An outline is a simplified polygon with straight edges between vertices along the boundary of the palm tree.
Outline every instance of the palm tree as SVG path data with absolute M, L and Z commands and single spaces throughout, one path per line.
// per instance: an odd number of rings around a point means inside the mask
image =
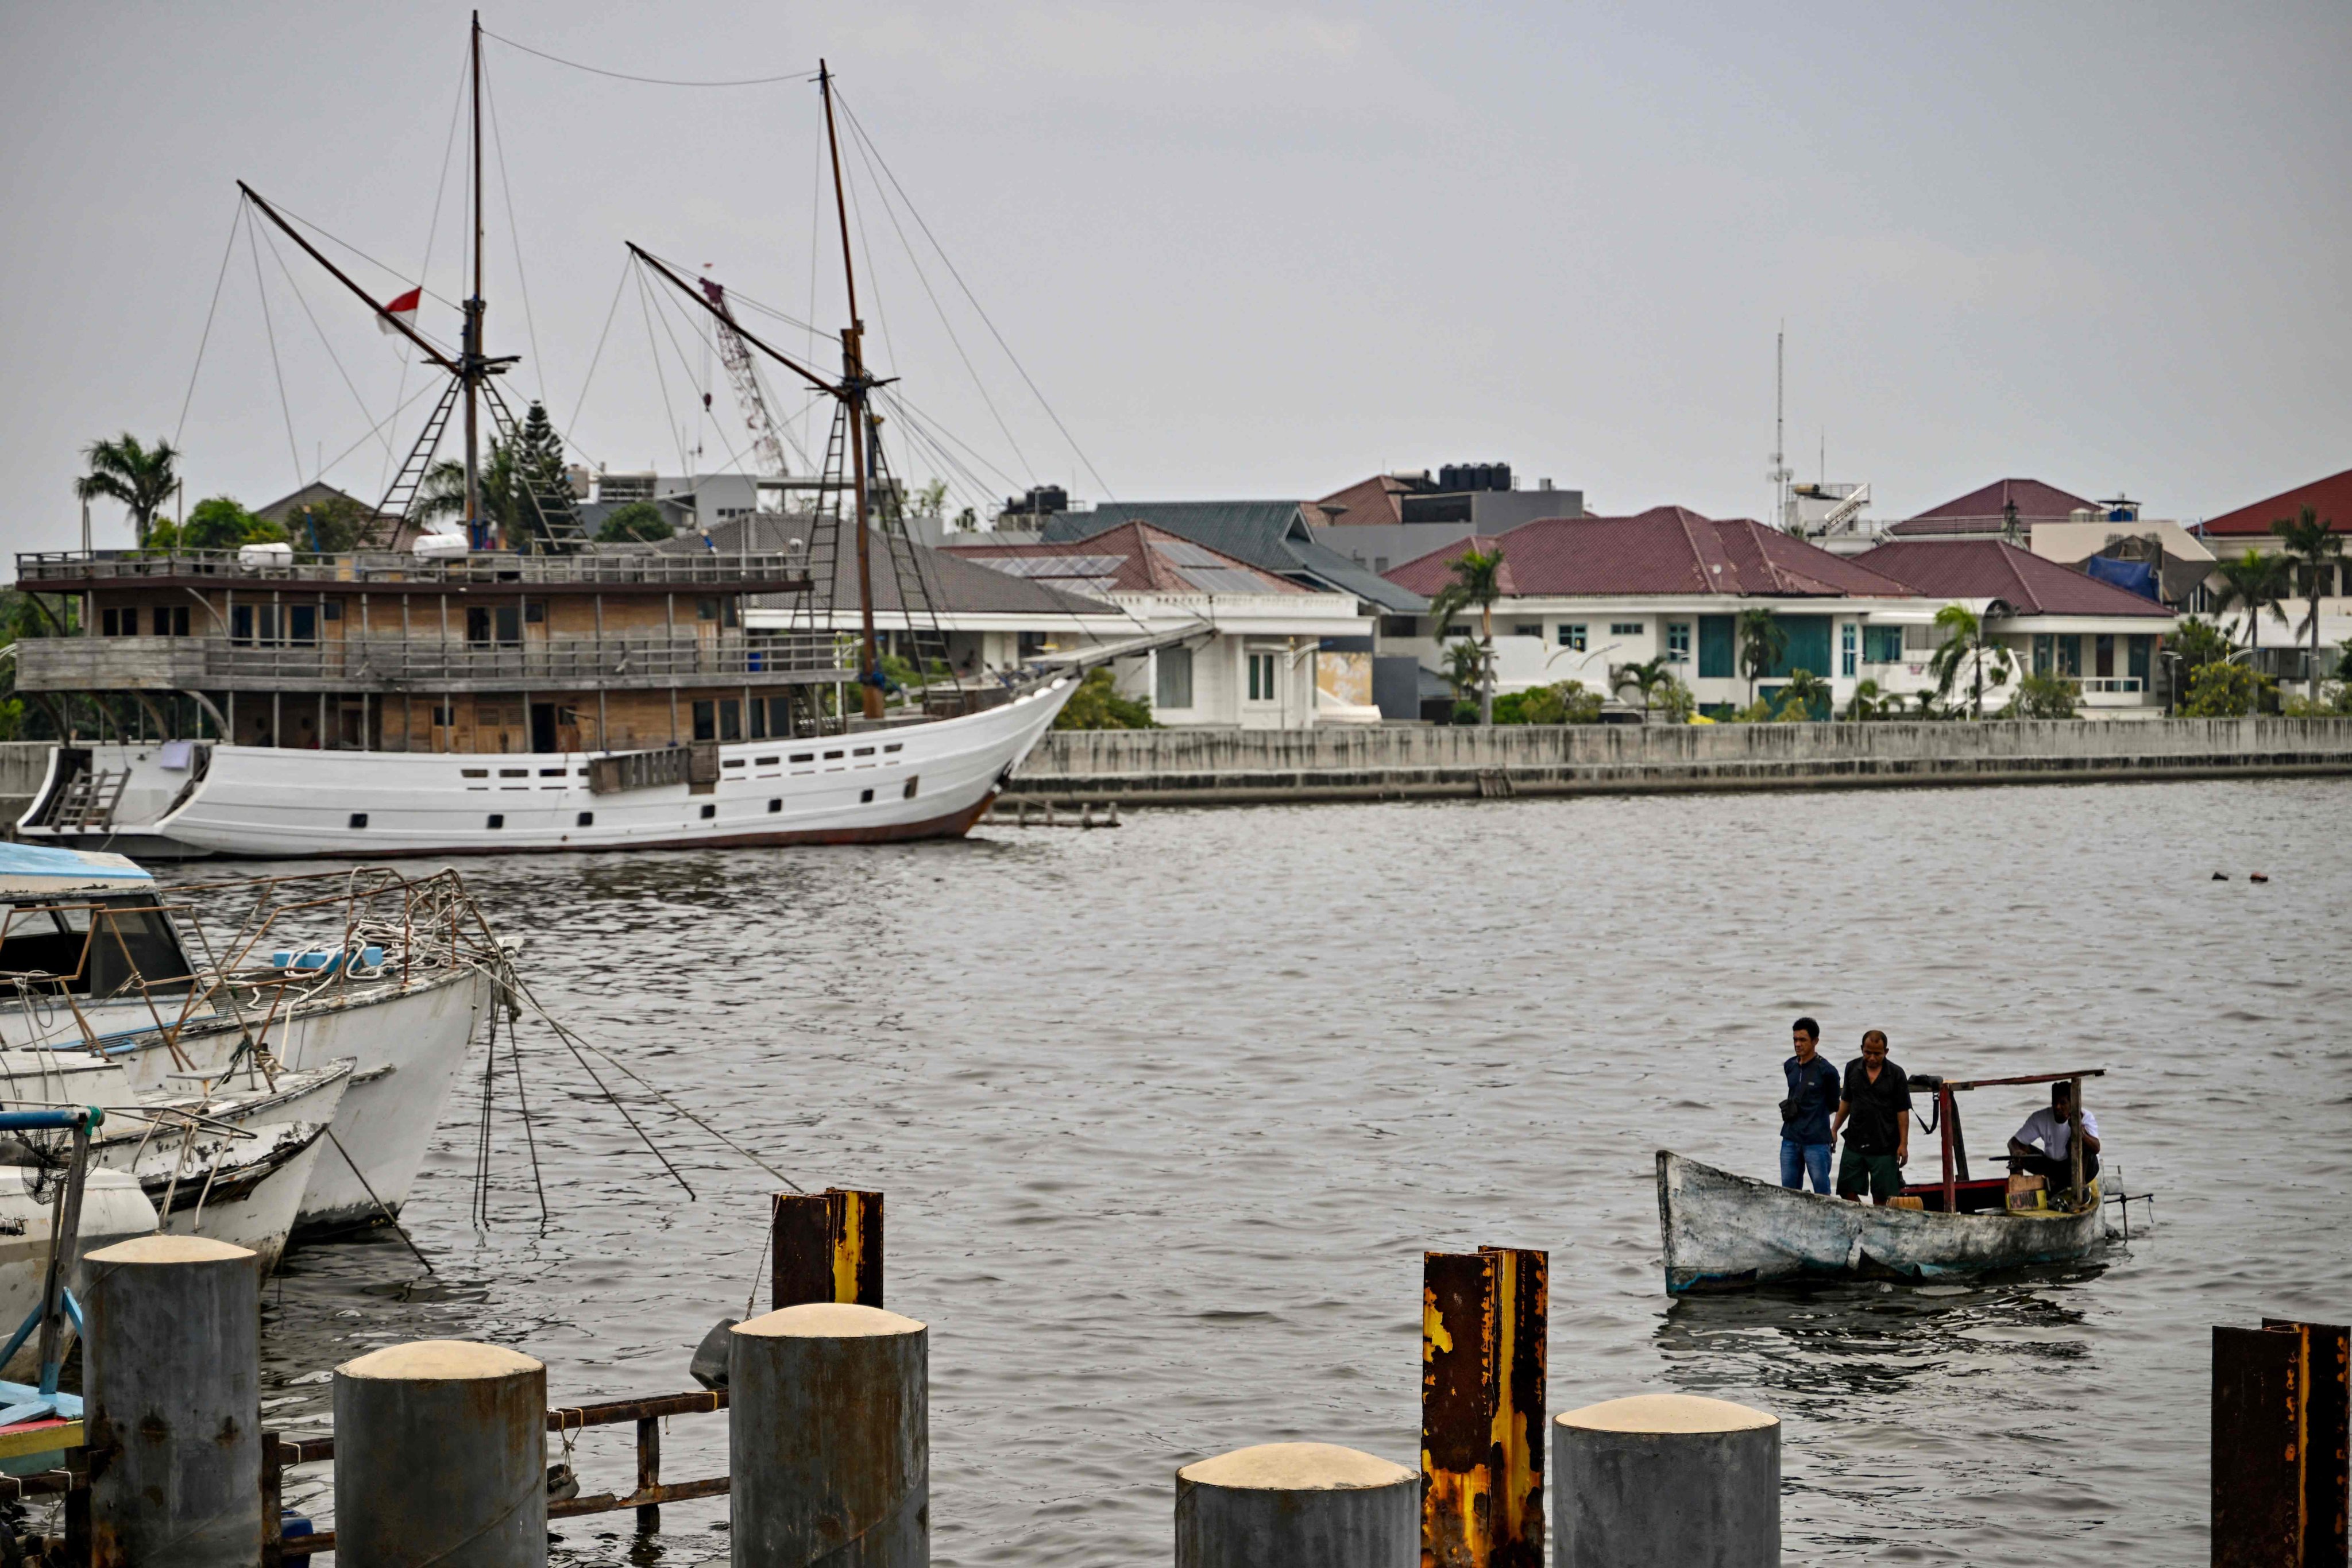
M 84 450 L 89 471 L 76 482 L 76 493 L 80 500 L 112 499 L 129 509 L 138 547 L 144 550 L 155 516 L 177 488 L 176 462 L 181 453 L 167 440 L 159 438 L 149 447 L 126 430 L 119 439 L 95 441 Z
M 1937 694 L 1948 699 L 1964 663 L 1972 668 L 1971 715 L 1981 721 L 1986 667 L 1990 664 L 2000 672 L 1994 683 L 2004 684 L 2016 668 L 2013 655 L 1995 639 L 1990 628 L 1990 616 L 1981 616 L 1960 604 L 1948 604 L 1936 614 L 1935 626 L 1947 631 L 1947 639 L 1936 651 L 1930 665 L 1937 679 Z
M 1479 608 L 1484 655 L 1479 697 L 1482 724 L 1493 722 L 1493 604 L 1504 594 L 1500 575 L 1504 556 L 1499 547 L 1484 552 L 1470 549 L 1449 564 L 1454 579 L 1432 597 L 1429 611 L 1441 638 L 1454 615 L 1474 605 Z
M 1662 656 L 1648 661 L 1620 666 L 1612 672 L 1612 692 L 1621 692 L 1630 687 L 1638 690 L 1645 723 L 1658 697 L 1666 686 L 1675 680 L 1675 674 L 1667 659 Z
M 2331 567 L 2345 559 L 2344 538 L 2334 531 L 2331 522 L 2320 521 L 2314 507 L 2305 505 L 2296 520 L 2276 519 L 2271 529 L 2282 541 L 2284 556 L 2294 563 L 2310 608 L 2306 622 L 2311 639 L 2310 699 L 2316 703 L 2320 686 L 2319 645 L 2320 604 Z
M 2266 609 L 2284 626 L 2288 620 L 2280 606 L 2290 592 L 2294 563 L 2284 554 L 2266 555 L 2251 547 L 2241 555 L 2226 558 L 2217 563 L 2217 572 L 2221 580 L 2212 595 L 2216 613 L 2224 613 L 2242 605 L 2247 610 L 2248 648 L 2258 648 L 2260 617 Z
M 1454 691 L 1457 703 L 1466 700 L 1468 693 L 1484 690 L 1488 665 L 1485 650 L 1475 642 L 1465 638 L 1448 646 L 1445 656 L 1445 679 Z
M 1832 690 L 1829 681 L 1807 669 L 1800 668 L 1791 672 L 1787 684 L 1782 689 L 1781 700 L 1776 718 L 1800 716 L 1810 721 L 1818 707 L 1826 705 Z
M 1751 706 L 1756 699 L 1757 679 L 1769 672 L 1785 656 L 1788 633 L 1769 609 L 1754 606 L 1738 613 L 1735 631 L 1741 664 L 1749 680 Z
M 1866 678 L 1857 682 L 1843 718 L 1849 721 L 1862 721 L 1876 720 L 1900 710 L 1901 700 L 1899 695 L 1889 697 L 1874 678 Z

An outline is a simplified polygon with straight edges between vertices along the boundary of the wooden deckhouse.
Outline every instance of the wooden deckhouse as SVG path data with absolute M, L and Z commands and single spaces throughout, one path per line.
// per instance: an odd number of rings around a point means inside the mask
M 829 632 L 745 631 L 741 606 L 748 595 L 804 595 L 809 586 L 805 555 L 675 553 L 624 546 L 546 555 L 485 552 L 442 559 L 389 552 L 305 556 L 262 550 L 29 553 L 18 556 L 19 591 L 79 599 L 83 637 L 26 639 L 18 648 L 17 689 L 49 708 L 62 735 L 92 729 L 89 711 L 54 701 L 62 693 L 131 700 L 97 702 L 98 729 L 130 721 L 158 738 L 223 739 L 240 745 L 402 752 L 569 752 L 635 750 L 809 732 L 825 702 L 811 688 L 855 681 L 846 649 Z

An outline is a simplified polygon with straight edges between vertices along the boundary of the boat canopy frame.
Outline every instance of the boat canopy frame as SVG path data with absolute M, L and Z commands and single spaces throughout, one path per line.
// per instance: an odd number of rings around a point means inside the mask
M 1970 1180 L 1964 1136 L 1956 1095 L 1980 1089 L 2063 1082 L 2069 1084 L 2069 1149 L 2073 1167 L 2068 1201 L 2078 1207 L 2084 1200 L 2084 1148 L 2080 1138 L 2084 1079 L 2105 1076 L 2104 1068 L 1954 1081 L 1933 1074 L 1912 1074 L 1908 1081 L 1935 1089 L 1937 1115 L 1927 1130 L 1941 1132 L 1943 1213 L 1958 1213 L 1958 1184 Z

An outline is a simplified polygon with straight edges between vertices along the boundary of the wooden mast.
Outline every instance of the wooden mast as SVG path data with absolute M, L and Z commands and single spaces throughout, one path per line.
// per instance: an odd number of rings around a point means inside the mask
M 470 121 L 473 222 L 473 287 L 465 305 L 465 326 L 462 353 L 465 407 L 464 421 L 467 524 L 470 532 L 480 523 L 481 512 L 478 396 L 483 351 L 483 211 L 481 122 L 481 31 L 478 10 L 472 14 L 470 42 L 471 92 Z
M 868 515 L 867 395 L 872 384 L 862 364 L 862 324 L 856 306 L 851 238 L 848 227 L 829 69 L 821 58 L 819 77 L 835 194 L 850 322 L 841 334 L 844 352 L 843 399 L 850 428 L 855 514 L 854 525 L 861 632 L 860 680 L 863 716 L 870 721 L 883 718 L 884 705 L 874 614 Z

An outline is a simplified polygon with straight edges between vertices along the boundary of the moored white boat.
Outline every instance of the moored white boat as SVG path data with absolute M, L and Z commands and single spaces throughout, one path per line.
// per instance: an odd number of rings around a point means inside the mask
M 2013 1214 L 2000 1210 L 1950 1213 L 1881 1206 L 1790 1188 L 1721 1170 L 1664 1150 L 1658 1152 L 1656 1176 L 1666 1288 L 1673 1294 L 1841 1277 L 1896 1277 L 1935 1279 L 2080 1258 L 2105 1237 L 2105 1226 L 2095 1194 L 2081 1214 L 2052 1209 Z
M 395 1215 L 406 1199 L 482 1011 L 491 1005 L 500 954 L 450 872 L 411 882 L 385 870 L 224 885 L 249 923 L 215 952 L 182 891 L 162 892 L 145 873 L 120 858 L 16 845 L 0 847 L 0 977 L 21 977 L 20 994 L 0 1011 L 0 1045 L 54 1059 L 58 1073 L 96 1053 L 121 1069 L 129 1093 L 179 1092 L 195 1075 L 216 1078 L 257 1051 L 298 1074 L 348 1063 L 352 1068 L 324 1148 L 305 1163 L 311 1178 L 294 1221 L 297 1235 L 331 1233 Z M 325 948 L 302 947 L 325 934 Z
M 265 1274 L 274 1268 L 296 1224 L 305 1191 L 353 1069 L 348 1060 L 306 1073 L 241 1068 L 224 1079 L 190 1073 L 187 1081 L 157 1091 L 135 1092 L 121 1065 L 100 1058 L 39 1051 L 0 1053 L 0 1102 L 16 1110 L 88 1105 L 109 1112 L 89 1150 L 93 1170 L 128 1174 L 138 1181 L 163 1231 L 203 1235 L 255 1250 Z M 28 1163 L 55 1159 L 64 1149 L 65 1134 L 23 1134 L 0 1142 L 0 1157 Z

